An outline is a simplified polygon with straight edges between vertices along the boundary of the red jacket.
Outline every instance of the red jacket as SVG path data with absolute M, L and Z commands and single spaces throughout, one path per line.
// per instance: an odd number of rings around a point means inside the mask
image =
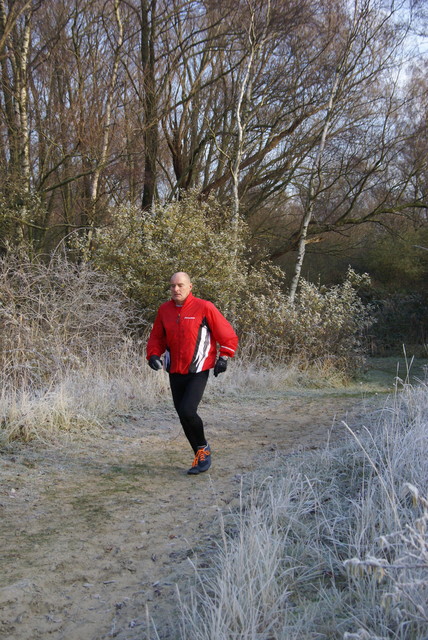
M 183 305 L 178 307 L 172 299 L 160 306 L 147 344 L 147 360 L 153 355 L 160 356 L 165 353 L 165 364 L 168 372 L 182 374 L 199 372 L 214 367 L 217 356 L 217 342 L 219 346 L 219 355 L 234 356 L 238 343 L 238 338 L 229 322 L 211 302 L 196 297 L 190 292 Z

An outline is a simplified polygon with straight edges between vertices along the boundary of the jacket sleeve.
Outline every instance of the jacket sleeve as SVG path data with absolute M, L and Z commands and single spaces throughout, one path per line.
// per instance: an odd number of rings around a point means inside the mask
M 147 344 L 146 351 L 146 356 L 148 360 L 152 355 L 156 355 L 160 357 L 165 351 L 167 346 L 166 341 L 166 336 L 163 324 L 161 318 L 159 311 L 153 325 Z
M 216 307 L 212 303 L 208 303 L 206 316 L 213 337 L 219 346 L 219 355 L 232 357 L 235 355 L 238 345 L 238 337 L 231 325 Z

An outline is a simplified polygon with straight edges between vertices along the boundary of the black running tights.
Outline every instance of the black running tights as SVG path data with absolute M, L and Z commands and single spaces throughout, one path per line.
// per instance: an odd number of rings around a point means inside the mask
M 198 406 L 201 400 L 208 380 L 209 370 L 197 373 L 181 374 L 174 373 L 169 374 L 170 384 L 174 405 L 178 415 L 185 434 L 195 454 L 198 448 L 207 444 L 205 437 L 203 422 L 197 412 Z

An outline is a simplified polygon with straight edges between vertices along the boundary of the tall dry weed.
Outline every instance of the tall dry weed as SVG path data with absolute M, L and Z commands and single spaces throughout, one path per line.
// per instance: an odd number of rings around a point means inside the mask
M 40 386 L 48 384 L 65 370 L 78 369 L 95 353 L 115 351 L 124 339 L 127 329 L 132 321 L 132 307 L 111 279 L 85 265 L 76 265 L 61 259 L 55 260 L 46 265 L 41 262 L 22 261 L 13 257 L 0 261 L 0 370 L 2 377 L 2 386 Z
M 144 357 L 144 345 L 133 330 L 140 319 L 134 307 L 110 278 L 92 269 L 87 264 L 76 265 L 61 259 L 45 264 L 9 258 L 0 262 L 0 435 L 2 440 L 42 438 L 51 438 L 62 432 L 81 432 L 97 428 L 110 417 L 139 403 L 143 406 L 153 403 L 166 386 L 164 378 L 150 376 Z

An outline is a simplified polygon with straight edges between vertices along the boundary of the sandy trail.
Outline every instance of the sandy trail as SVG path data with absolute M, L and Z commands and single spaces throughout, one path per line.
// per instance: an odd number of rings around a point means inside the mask
M 322 446 L 329 438 L 346 437 L 341 419 L 356 427 L 366 413 L 366 403 L 361 398 L 310 393 L 287 393 L 272 396 L 208 400 L 201 405 L 201 413 L 206 421 L 206 433 L 213 451 L 213 464 L 209 472 L 192 478 L 185 473 L 193 457 L 170 404 L 140 414 L 121 416 L 95 438 L 54 447 L 38 444 L 9 446 L 0 456 L 0 530 L 1 548 L 0 571 L 0 638 L 10 640 L 32 640 L 51 638 L 55 640 L 90 640 L 158 638 L 172 640 L 179 638 L 178 625 L 174 609 L 176 602 L 176 583 L 183 592 L 195 577 L 190 560 L 197 556 L 199 567 L 208 561 L 218 538 L 218 512 L 224 513 L 238 504 L 242 475 L 264 466 L 262 462 L 275 453 Z

